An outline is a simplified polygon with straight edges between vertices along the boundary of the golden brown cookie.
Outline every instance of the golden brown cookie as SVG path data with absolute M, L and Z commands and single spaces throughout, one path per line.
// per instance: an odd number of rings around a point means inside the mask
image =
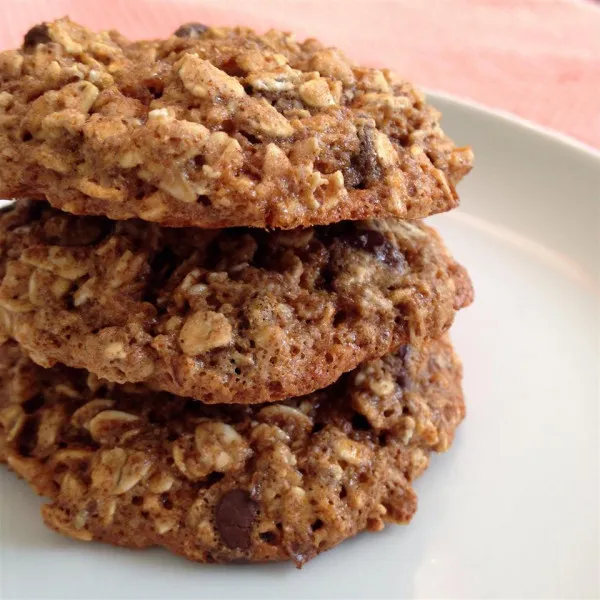
M 210 406 L 146 389 L 142 386 L 110 384 L 84 372 L 58 366 L 46 370 L 29 361 L 13 341 L 0 346 L 0 459 L 52 501 L 41 509 L 45 522 L 55 530 L 80 540 L 97 540 L 129 547 L 163 546 L 176 553 L 200 562 L 292 560 L 298 565 L 364 529 L 379 531 L 387 522 L 408 523 L 417 507 L 412 481 L 427 468 L 430 451 L 446 451 L 464 414 L 460 365 L 447 339 L 432 342 L 421 354 L 407 345 L 396 354 L 363 364 L 330 387 L 302 398 L 263 406 Z
M 101 377 L 120 383 L 144 382 L 151 387 L 213 403 L 254 403 L 286 399 L 326 387 L 363 361 L 390 353 L 409 340 L 412 344 L 441 334 L 450 326 L 456 310 L 471 302 L 472 288 L 466 272 L 450 257 L 437 234 L 422 224 L 391 220 L 345 223 L 308 229 L 267 233 L 256 229 L 205 230 L 164 228 L 142 221 L 111 221 L 103 217 L 80 217 L 63 213 L 42 202 L 18 202 L 0 214 L 0 329 L 19 342 L 39 365 L 49 367 L 58 362 L 88 370 Z
M 469 148 L 457 148 L 439 127 L 439 113 L 427 104 L 421 93 L 389 71 L 355 66 L 340 52 L 311 39 L 298 44 L 290 34 L 271 31 L 262 36 L 246 28 L 210 28 L 188 24 L 166 40 L 131 43 L 115 32 L 94 33 L 65 19 L 35 26 L 26 34 L 22 48 L 0 53 L 0 197 L 47 198 L 56 207 L 77 214 L 100 214 L 116 220 L 136 217 L 170 226 L 291 228 L 378 217 L 418 218 L 453 208 L 459 203 L 454 186 L 469 170 L 473 159 Z

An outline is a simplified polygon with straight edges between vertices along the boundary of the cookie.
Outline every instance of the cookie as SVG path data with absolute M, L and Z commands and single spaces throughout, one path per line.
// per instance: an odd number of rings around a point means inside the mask
M 54 206 L 76 214 L 101 214 L 113 219 L 139 218 L 169 226 L 291 228 L 378 217 L 419 218 L 456 207 L 458 200 L 454 186 L 471 168 L 472 154 L 469 148 L 457 148 L 439 127 L 440 115 L 412 85 L 388 71 L 355 66 L 340 52 L 311 39 L 298 44 L 290 34 L 271 31 L 262 36 L 246 28 L 210 28 L 192 24 L 180 28 L 167 40 L 131 43 L 115 32 L 94 33 L 64 19 L 38 25 L 26 34 L 22 48 L 0 53 L 0 197 L 47 198 Z
M 438 336 L 450 326 L 456 310 L 471 302 L 472 288 L 466 272 L 448 254 L 436 233 L 423 225 L 396 221 L 353 222 L 292 231 L 171 229 L 141 221 L 111 221 L 103 217 L 78 217 L 53 209 L 43 202 L 18 202 L 0 215 L 0 329 L 23 345 L 33 360 L 48 368 L 57 362 L 88 370 L 115 383 L 145 382 L 148 386 L 211 403 L 259 403 L 302 395 L 329 385 L 361 362 L 395 351 L 401 344 Z
M 426 469 L 431 451 L 446 451 L 464 414 L 460 365 L 447 339 L 432 342 L 422 353 L 406 345 L 397 354 L 363 364 L 330 387 L 303 398 L 261 406 L 208 405 L 148 390 L 142 386 L 110 384 L 84 372 L 57 366 L 47 370 L 32 363 L 12 341 L 0 347 L 0 459 L 52 502 L 42 507 L 43 518 L 48 526 L 78 540 L 95 540 L 136 548 L 161 545 L 176 553 L 200 562 L 292 560 L 298 565 L 364 529 L 379 531 L 387 523 L 409 523 L 418 503 L 411 482 Z

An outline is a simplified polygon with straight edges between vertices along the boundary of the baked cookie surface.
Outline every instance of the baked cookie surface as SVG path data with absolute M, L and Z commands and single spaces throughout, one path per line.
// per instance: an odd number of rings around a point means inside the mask
M 363 364 L 325 390 L 292 401 L 252 407 L 206 405 L 134 385 L 111 384 L 86 373 L 61 366 L 45 369 L 30 361 L 13 341 L 0 346 L 0 459 L 51 501 L 41 509 L 46 525 L 78 540 L 97 540 L 129 547 L 163 546 L 176 553 L 200 562 L 294 560 L 298 565 L 364 529 L 379 531 L 387 522 L 408 523 L 417 507 L 412 481 L 426 469 L 431 451 L 446 451 L 464 414 L 460 364 L 446 338 L 434 341 L 420 352 L 406 345 L 396 354 Z
M 424 95 L 389 71 L 355 66 L 340 52 L 311 39 L 298 44 L 290 34 L 271 31 L 261 36 L 246 28 L 208 28 L 196 24 L 182 27 L 167 40 L 130 42 L 115 32 L 95 33 L 64 19 L 36 26 L 26 34 L 22 49 L 0 53 L 0 197 L 47 198 L 54 206 L 76 214 L 101 214 L 113 219 L 139 218 L 169 226 L 291 228 L 378 217 L 419 218 L 456 207 L 458 200 L 454 186 L 471 168 L 472 154 L 469 148 L 457 148 L 439 127 L 439 113 L 425 102 Z
M 19 201 L 0 213 L 0 331 L 18 341 L 37 363 L 48 368 L 57 362 L 91 371 L 98 376 L 118 383 L 145 382 L 148 386 L 211 403 L 258 403 L 296 397 L 327 386 L 363 361 L 390 353 L 409 340 L 413 344 L 442 334 L 452 322 L 456 310 L 471 302 L 472 288 L 467 273 L 450 257 L 436 233 L 423 225 L 395 220 L 358 222 L 271 233 L 253 229 L 206 230 L 165 228 L 142 221 L 110 221 L 103 217 L 78 217 L 53 209 L 43 202 Z

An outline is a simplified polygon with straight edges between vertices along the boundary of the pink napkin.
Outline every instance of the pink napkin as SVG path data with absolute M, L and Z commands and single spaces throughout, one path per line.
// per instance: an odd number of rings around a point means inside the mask
M 0 3 L 0 46 L 7 48 L 20 44 L 24 32 L 33 24 L 66 15 L 95 29 L 116 28 L 132 38 L 164 36 L 184 22 L 192 20 L 213 24 L 246 24 L 261 30 L 274 27 L 295 31 L 299 38 L 313 36 L 343 49 L 356 60 L 371 64 L 391 67 L 425 87 L 444 91 L 512 112 L 600 148 L 600 8 L 591 2 L 571 0 L 202 0 L 6 0 Z

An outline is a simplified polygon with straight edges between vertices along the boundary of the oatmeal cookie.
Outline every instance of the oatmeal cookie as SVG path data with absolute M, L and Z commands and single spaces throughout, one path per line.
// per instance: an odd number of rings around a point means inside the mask
M 167 40 L 130 42 L 115 32 L 95 33 L 64 19 L 38 25 L 26 34 L 22 48 L 0 53 L 0 197 L 47 198 L 54 206 L 73 213 L 123 219 L 135 217 L 169 226 L 291 228 L 378 217 L 418 218 L 450 209 L 459 203 L 454 186 L 470 169 L 473 156 L 469 148 L 457 148 L 439 127 L 439 113 L 426 103 L 422 93 L 389 71 L 355 66 L 338 50 L 324 47 L 313 38 L 299 44 L 290 34 L 272 31 L 260 36 L 247 28 L 211 28 L 192 24 L 183 27 Z
M 292 231 L 171 229 L 141 221 L 111 221 L 104 217 L 79 217 L 55 210 L 44 202 L 20 202 L 0 212 L 0 331 L 20 342 L 35 362 L 48 368 L 57 362 L 84 369 L 116 383 L 144 382 L 150 387 L 212 403 L 259 403 L 302 395 L 327 386 L 361 362 L 392 352 L 402 344 L 438 336 L 450 326 L 456 310 L 470 303 L 472 288 L 466 272 L 450 257 L 436 233 L 422 224 L 391 220 L 346 223 Z
M 96 540 L 134 548 L 161 546 L 190 559 L 202 562 L 292 560 L 299 565 L 362 530 L 380 531 L 386 522 L 408 523 L 417 507 L 412 481 L 427 468 L 430 452 L 447 450 L 464 415 L 460 365 L 447 339 L 433 341 L 423 352 L 406 345 L 396 354 L 363 364 L 328 388 L 305 397 L 262 406 L 206 405 L 134 385 L 111 384 L 85 372 L 58 366 L 46 370 L 29 361 L 13 341 L 0 346 L 0 459 L 51 501 L 41 509 L 47 526 L 78 540 Z

